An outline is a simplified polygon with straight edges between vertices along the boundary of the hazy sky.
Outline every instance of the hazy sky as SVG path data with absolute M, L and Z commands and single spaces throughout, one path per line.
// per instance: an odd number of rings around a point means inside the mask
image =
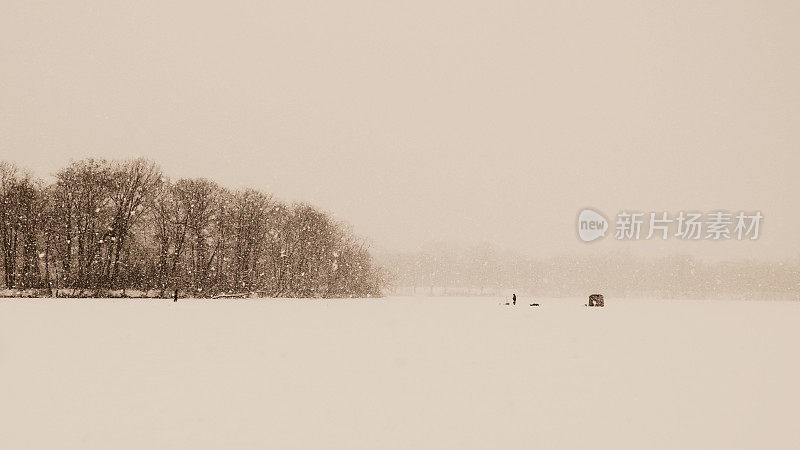
M 800 3 L 793 1 L 644 2 L 424 1 L 213 2 L 189 1 L 0 1 L 0 159 L 14 161 L 44 177 L 73 160 L 92 155 L 113 158 L 145 156 L 161 164 L 171 177 L 209 177 L 228 187 L 250 186 L 267 190 L 286 200 L 307 200 L 349 222 L 380 249 L 413 249 L 427 241 L 486 242 L 530 254 L 593 253 L 617 250 L 648 253 L 687 252 L 703 257 L 787 257 L 800 255 L 799 168 L 800 164 Z M 618 242 L 611 238 L 586 245 L 575 234 L 576 213 L 589 205 L 613 217 L 620 210 L 761 210 L 766 219 L 758 242 Z

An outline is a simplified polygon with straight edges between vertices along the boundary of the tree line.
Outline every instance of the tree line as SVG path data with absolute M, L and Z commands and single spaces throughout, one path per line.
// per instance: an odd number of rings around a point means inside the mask
M 511 252 L 497 250 L 487 243 L 466 247 L 441 242 L 427 244 L 419 252 L 376 254 L 377 261 L 393 275 L 388 292 L 398 294 L 453 295 L 505 295 L 511 290 L 535 296 L 560 297 L 580 297 L 593 293 L 603 293 L 614 297 L 772 299 L 800 299 L 800 258 L 777 261 L 744 260 L 736 261 L 705 261 L 690 255 L 675 254 L 656 257 L 643 257 L 617 253 L 588 256 L 529 257 Z
M 349 227 L 307 203 L 287 204 L 255 189 L 230 190 L 204 178 L 169 180 L 155 163 L 144 159 L 122 160 L 86 159 L 74 162 L 54 174 L 54 182 L 47 184 L 11 163 L 0 161 L 0 248 L 4 286 L 9 289 L 36 289 L 56 293 L 66 289 L 100 296 L 114 290 L 142 290 L 165 296 L 177 289 L 183 295 L 202 297 L 238 293 L 256 293 L 263 296 L 302 297 L 357 297 L 380 296 L 385 277 L 374 264 L 366 243 L 355 235 Z

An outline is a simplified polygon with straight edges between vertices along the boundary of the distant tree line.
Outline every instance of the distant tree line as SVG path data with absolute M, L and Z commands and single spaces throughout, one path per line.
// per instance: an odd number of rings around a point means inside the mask
M 142 159 L 119 161 L 87 159 L 72 163 L 54 174 L 54 182 L 48 185 L 10 163 L 0 161 L 0 231 L 3 284 L 7 289 L 76 290 L 101 295 L 112 290 L 129 289 L 153 291 L 164 297 L 177 288 L 182 295 L 205 296 L 246 292 L 269 296 L 316 297 L 379 296 L 385 279 L 374 264 L 366 244 L 345 225 L 306 203 L 287 204 L 254 189 L 232 191 L 204 178 L 170 181 L 155 163 Z
M 742 299 L 779 298 L 800 300 L 800 258 L 781 261 L 765 261 L 751 260 L 707 262 L 688 255 L 674 255 L 647 258 L 615 253 L 588 257 L 568 257 L 532 258 L 510 252 L 501 252 L 486 243 L 467 247 L 444 243 L 430 243 L 418 252 L 376 254 L 376 260 L 392 274 L 390 292 L 397 294 L 456 295 L 506 295 L 509 290 L 535 296 L 568 297 L 600 293 L 621 297 L 674 298 L 725 298 Z

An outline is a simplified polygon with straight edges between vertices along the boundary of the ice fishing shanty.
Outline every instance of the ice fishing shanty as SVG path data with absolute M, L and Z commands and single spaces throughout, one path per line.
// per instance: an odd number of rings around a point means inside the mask
M 602 294 L 591 294 L 589 297 L 589 301 L 587 306 L 594 307 L 594 306 L 599 307 L 603 307 L 604 305 L 604 298 Z

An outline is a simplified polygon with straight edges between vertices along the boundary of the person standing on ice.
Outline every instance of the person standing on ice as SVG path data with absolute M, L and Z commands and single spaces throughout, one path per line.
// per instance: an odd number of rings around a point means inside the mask
M 516 303 L 516 294 L 514 294 L 516 293 L 512 294 L 512 304 L 515 305 Z

